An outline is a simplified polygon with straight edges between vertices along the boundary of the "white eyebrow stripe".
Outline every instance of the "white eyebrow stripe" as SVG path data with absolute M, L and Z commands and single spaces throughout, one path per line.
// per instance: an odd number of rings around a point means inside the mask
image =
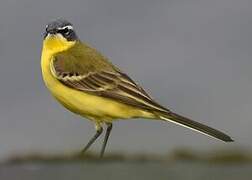
M 68 28 L 66 29 L 71 29 L 72 31 L 73 27 L 74 26 L 68 25 L 67 26 L 56 28 L 60 30 L 64 29 Z

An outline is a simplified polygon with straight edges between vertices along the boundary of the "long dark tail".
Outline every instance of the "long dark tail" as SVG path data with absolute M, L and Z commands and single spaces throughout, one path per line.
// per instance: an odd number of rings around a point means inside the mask
M 229 136 L 224 133 L 205 125 L 187 118 L 172 112 L 169 112 L 165 113 L 159 113 L 157 114 L 160 119 L 167 121 L 172 122 L 177 124 L 191 129 L 214 138 L 227 142 L 231 142 L 233 141 L 230 136 Z

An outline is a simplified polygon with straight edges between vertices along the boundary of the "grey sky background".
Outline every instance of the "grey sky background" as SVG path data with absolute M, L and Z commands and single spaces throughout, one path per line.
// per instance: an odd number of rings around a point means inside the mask
M 27 0 L 1 0 L 0 5 L 0 113 L 0 158 L 16 153 L 40 152 L 45 153 L 68 152 L 80 150 L 94 133 L 93 123 L 69 112 L 59 105 L 51 96 L 43 84 L 40 69 L 40 57 L 42 42 L 42 36 L 47 22 L 58 17 L 64 17 L 72 22 L 80 38 L 89 43 L 110 58 L 112 62 L 120 67 L 139 83 L 159 102 L 177 112 L 203 123 L 224 131 L 233 137 L 236 142 L 232 144 L 226 144 L 170 123 L 155 121 L 134 120 L 115 122 L 107 150 L 112 152 L 164 154 L 178 147 L 190 147 L 196 149 L 230 148 L 234 146 L 251 147 L 252 105 L 252 1 L 248 0 L 129 0 L 45 0 L 41 1 Z M 100 150 L 101 144 L 100 140 L 91 149 Z

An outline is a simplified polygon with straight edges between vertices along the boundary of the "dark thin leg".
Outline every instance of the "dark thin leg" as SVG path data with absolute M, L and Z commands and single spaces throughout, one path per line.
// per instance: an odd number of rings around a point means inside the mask
M 113 126 L 112 127 L 112 123 L 107 123 L 107 127 L 105 137 L 103 143 L 102 149 L 100 154 L 100 158 L 102 158 L 104 154 L 108 139 Z
M 90 140 L 83 150 L 81 152 L 83 155 L 87 150 L 95 141 L 102 133 L 103 132 L 103 128 L 101 126 L 96 132 L 96 133 Z

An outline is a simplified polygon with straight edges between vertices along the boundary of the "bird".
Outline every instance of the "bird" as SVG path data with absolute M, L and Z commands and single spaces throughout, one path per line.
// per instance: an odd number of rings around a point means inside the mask
M 95 133 L 81 152 L 83 155 L 103 132 L 103 127 L 107 127 L 99 157 L 103 157 L 105 150 L 114 122 L 121 119 L 143 118 L 153 120 L 161 120 L 174 123 L 180 125 L 225 142 L 232 142 L 231 137 L 220 131 L 180 115 L 161 105 L 154 100 L 139 84 L 134 81 L 124 72 L 110 62 L 110 60 L 94 48 L 79 39 L 73 27 L 72 23 L 62 18 L 58 18 L 49 22 L 46 26 L 43 41 L 41 57 L 41 64 L 42 76 L 45 84 L 54 98 L 68 110 L 89 120 L 94 123 Z

